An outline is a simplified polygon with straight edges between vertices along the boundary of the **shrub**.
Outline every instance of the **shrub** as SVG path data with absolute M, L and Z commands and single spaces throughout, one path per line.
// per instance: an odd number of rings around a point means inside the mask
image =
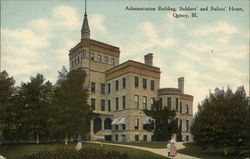
M 75 149 L 71 148 L 60 148 L 62 149 L 58 149 L 47 151 L 42 151 L 35 153 L 26 154 L 24 157 L 24 159 L 128 159 L 128 157 L 127 153 L 122 153 L 115 151 L 105 151 L 101 149 L 87 148 L 83 148 L 82 150 L 76 151 Z

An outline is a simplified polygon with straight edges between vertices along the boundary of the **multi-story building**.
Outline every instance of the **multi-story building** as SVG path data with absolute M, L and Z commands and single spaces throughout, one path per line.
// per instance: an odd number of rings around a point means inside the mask
M 154 102 L 154 100 L 161 99 L 163 106 L 167 106 L 177 111 L 178 124 L 182 126 L 182 135 L 183 140 L 189 140 L 192 138 L 190 134 L 190 124 L 192 120 L 192 113 L 193 96 L 184 94 L 184 78 L 182 77 L 178 79 L 178 88 L 166 88 L 160 89 L 160 68 L 153 66 L 153 54 L 151 53 L 144 56 L 145 62 L 142 63 L 130 60 L 121 64 L 119 62 L 120 52 L 119 47 L 114 46 L 97 41 L 90 38 L 90 31 L 86 11 L 85 13 L 81 33 L 81 41 L 69 51 L 69 55 L 70 69 L 74 69 L 81 68 L 85 70 L 87 75 L 84 86 L 89 92 L 89 97 L 88 101 L 94 112 L 100 114 L 91 121 L 90 132 L 90 139 L 93 140 L 120 141 L 151 141 L 152 139 L 153 132 L 144 130 L 143 125 L 148 123 L 149 118 L 144 113 L 143 109 L 151 109 Z

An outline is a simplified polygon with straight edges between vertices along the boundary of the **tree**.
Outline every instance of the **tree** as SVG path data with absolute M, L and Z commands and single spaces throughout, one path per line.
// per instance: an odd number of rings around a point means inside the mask
M 249 134 L 248 130 L 249 126 L 248 121 L 248 114 L 249 108 L 244 87 L 242 86 L 237 89 L 234 94 L 229 87 L 226 92 L 217 88 L 215 89 L 215 93 L 211 93 L 202 103 L 198 105 L 198 111 L 194 117 L 194 121 L 191 127 L 191 132 L 194 138 L 194 142 L 201 146 L 201 147 L 205 149 L 209 146 L 213 146 L 215 148 L 224 148 L 224 155 L 227 155 L 227 148 L 231 146 L 240 146 L 247 142 L 247 138 L 249 138 Z
M 166 141 L 170 139 L 171 139 L 172 135 L 177 132 L 177 122 L 175 119 L 176 113 L 174 110 L 170 110 L 169 107 L 164 106 L 162 109 L 162 105 L 160 101 L 154 101 L 154 104 L 152 109 L 150 110 L 146 110 L 144 111 L 146 115 L 152 117 L 155 121 L 155 127 L 154 134 L 156 138 L 156 140 L 161 141 Z
M 36 143 L 40 143 L 40 137 L 41 135 L 46 136 L 47 132 L 49 115 L 49 107 L 51 107 L 53 94 L 53 90 L 52 83 L 48 81 L 46 83 L 44 76 L 41 74 L 37 74 L 36 77 L 32 77 L 30 78 L 30 82 L 24 83 L 21 84 L 19 95 L 21 99 L 19 99 L 19 101 L 24 99 L 23 104 L 25 104 L 25 114 L 30 118 L 26 119 L 25 118 L 26 124 L 28 123 L 26 129 L 30 129 L 32 132 L 36 137 Z
M 59 79 L 57 83 L 57 87 L 55 89 L 55 105 L 57 110 L 58 110 L 56 114 L 55 115 L 55 121 L 58 123 L 56 128 L 58 132 L 62 132 L 65 136 L 65 145 L 67 145 L 69 137 L 76 134 L 84 134 L 86 131 L 85 123 L 87 119 L 87 117 L 89 117 L 91 113 L 90 107 L 87 103 L 88 95 L 87 90 L 84 89 L 83 86 L 85 79 L 86 75 L 84 71 L 80 69 L 76 70 L 73 70 L 69 72 L 66 76 L 66 78 L 60 74 Z M 65 78 L 62 81 L 61 77 Z
M 8 73 L 4 70 L 5 71 L 0 72 L 0 134 L 2 131 L 4 138 L 5 138 L 9 136 L 15 131 L 15 127 L 14 123 L 15 121 L 13 117 L 14 117 L 13 110 L 14 109 L 13 104 L 13 98 L 15 91 L 15 86 L 14 88 L 15 80 L 14 81 L 13 77 L 9 77 Z
M 13 105 L 12 112 L 14 120 L 15 130 L 15 136 L 18 143 L 19 143 L 21 139 L 26 140 L 30 139 L 31 132 L 30 127 L 30 110 L 28 110 L 28 106 L 25 95 L 23 89 L 20 88 L 22 87 L 17 87 L 16 90 L 15 94 L 13 97 Z

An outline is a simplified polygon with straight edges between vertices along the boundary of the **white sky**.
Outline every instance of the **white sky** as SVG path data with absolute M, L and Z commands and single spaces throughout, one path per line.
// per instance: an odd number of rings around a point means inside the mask
M 102 42 L 120 47 L 121 52 L 120 63 L 124 62 L 130 59 L 142 62 L 144 55 L 150 52 L 154 53 L 154 65 L 161 68 L 161 87 L 177 87 L 177 78 L 182 76 L 185 77 L 185 93 L 190 94 L 194 96 L 194 111 L 197 110 L 197 103 L 203 100 L 209 92 L 209 90 L 213 91 L 216 87 L 223 88 L 227 88 L 228 84 L 234 91 L 238 86 L 244 85 L 247 91 L 249 88 L 249 1 L 245 0 L 239 1 L 191 1 L 187 2 L 181 1 L 119 1 L 108 0 L 104 2 L 99 0 L 93 0 L 88 2 L 88 17 L 91 33 L 91 38 Z M 18 86 L 22 80 L 26 82 L 30 77 L 40 73 L 44 74 L 45 78 L 55 83 L 58 75 L 57 71 L 64 65 L 68 68 L 68 50 L 80 41 L 80 33 L 84 12 L 84 2 L 79 0 L 65 1 L 66 0 L 38 1 L 34 0 L 32 1 L 1 1 L 1 69 L 7 71 L 16 81 Z M 227 7 L 231 6 L 243 8 L 243 11 L 236 12 L 220 11 L 204 12 L 196 11 L 198 18 L 173 18 L 173 12 L 168 11 L 125 11 L 126 6 L 141 7 L 149 7 L 168 6 L 172 7 L 187 6 L 200 8 L 208 6 L 219 7 Z M 176 13 L 185 13 L 189 14 L 193 12 L 178 12 Z

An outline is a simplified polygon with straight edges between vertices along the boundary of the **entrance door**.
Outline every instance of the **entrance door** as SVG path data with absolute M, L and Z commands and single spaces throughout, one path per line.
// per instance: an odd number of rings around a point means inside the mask
M 94 121 L 94 133 L 96 133 L 101 130 L 102 130 L 102 123 L 101 125 L 102 121 L 100 118 L 95 118 Z

